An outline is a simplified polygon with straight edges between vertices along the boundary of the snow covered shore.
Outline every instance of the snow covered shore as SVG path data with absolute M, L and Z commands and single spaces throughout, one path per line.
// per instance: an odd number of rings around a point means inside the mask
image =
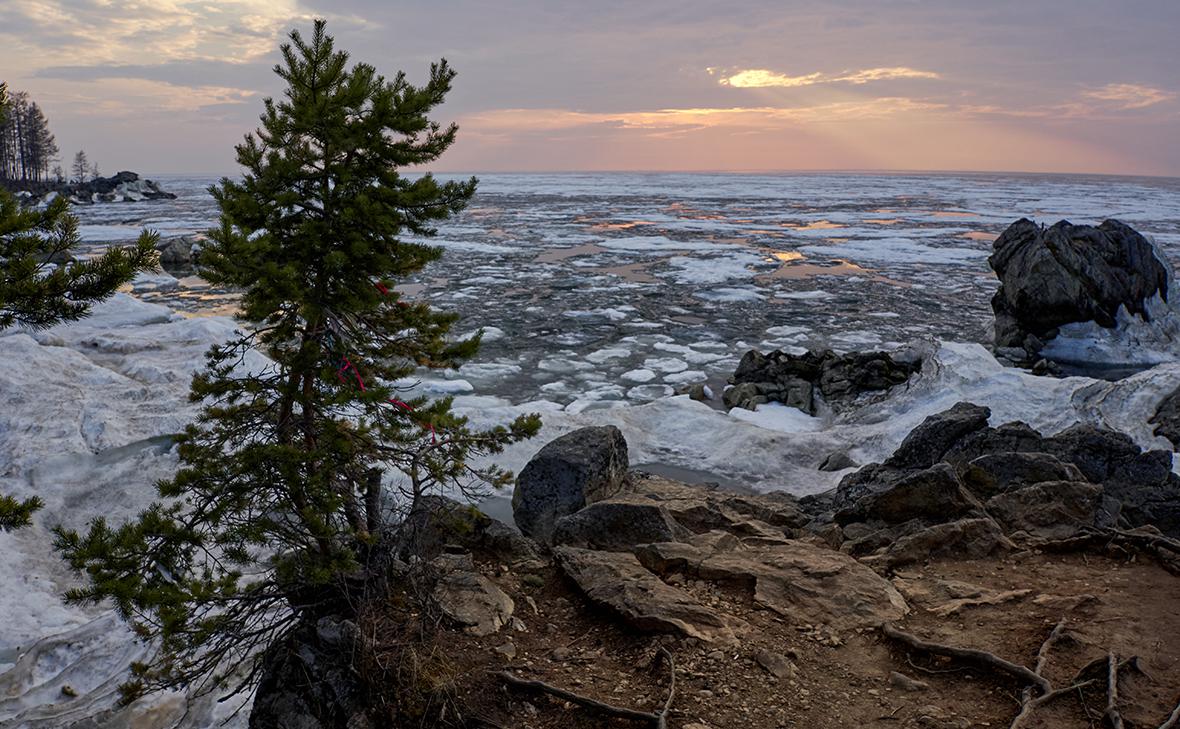
M 210 345 L 231 336 L 236 323 L 223 317 L 191 319 L 122 294 L 97 307 L 90 319 L 38 333 L 0 332 L 0 490 L 20 498 L 36 494 L 47 502 L 32 528 L 0 537 L 0 725 L 44 728 L 93 715 L 106 727 L 195 727 L 219 724 L 239 707 L 206 699 L 185 711 L 184 698 L 173 694 L 113 712 L 115 686 L 142 651 L 107 609 L 65 607 L 58 598 L 73 580 L 51 548 L 51 526 L 80 527 L 99 514 L 117 523 L 147 505 L 154 496 L 153 483 L 176 469 L 176 457 L 171 438 L 197 411 L 187 400 L 189 378 Z M 521 411 L 542 411 L 546 423 L 541 436 L 498 457 L 499 463 L 516 471 L 549 439 L 583 425 L 616 423 L 628 439 L 632 463 L 659 463 L 713 473 L 758 490 L 784 490 L 800 495 L 832 488 L 843 473 L 823 473 L 815 468 L 833 451 L 846 450 L 860 464 L 884 458 L 920 420 L 965 399 L 992 408 L 992 425 L 1020 419 L 1048 435 L 1083 420 L 1125 432 L 1144 448 L 1172 448 L 1146 423 L 1158 402 L 1180 384 L 1180 364 L 1167 363 L 1115 383 L 1079 377 L 1052 380 L 1000 365 L 981 345 L 932 342 L 922 372 L 885 399 L 832 419 L 813 418 L 778 405 L 727 414 L 685 397 L 662 398 L 647 404 L 581 411 L 550 402 L 514 403 L 473 393 L 456 396 L 457 408 L 477 422 L 503 422 Z M 248 712 L 242 711 L 227 726 L 244 726 Z M 77 696 L 62 693 L 67 684 Z

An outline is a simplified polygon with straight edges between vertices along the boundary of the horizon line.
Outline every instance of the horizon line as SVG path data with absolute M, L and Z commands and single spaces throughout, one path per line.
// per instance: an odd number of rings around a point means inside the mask
M 625 174 L 646 175 L 736 175 L 762 176 L 840 174 L 853 175 L 990 175 L 1136 178 L 1166 180 L 1180 180 L 1180 174 L 1161 174 L 1116 172 L 1070 172 L 1034 170 L 974 170 L 940 169 L 872 168 L 793 168 L 771 169 L 711 169 L 703 168 L 679 170 L 655 169 L 550 169 L 480 170 L 407 170 L 410 174 L 463 175 L 583 175 L 598 174 L 621 175 Z M 213 178 L 230 177 L 234 173 L 205 171 L 156 171 L 136 173 L 144 177 L 209 177 Z

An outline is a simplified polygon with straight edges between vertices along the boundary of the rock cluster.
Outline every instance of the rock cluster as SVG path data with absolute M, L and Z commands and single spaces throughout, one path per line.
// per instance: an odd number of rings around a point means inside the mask
M 1155 528 L 1170 536 L 1180 535 L 1180 479 L 1171 470 L 1171 452 L 1142 450 L 1127 436 L 1098 426 L 1079 424 L 1048 438 L 1019 421 L 994 427 L 988 426 L 989 409 L 968 403 L 961 403 L 926 420 L 911 432 L 891 457 L 881 464 L 871 464 L 845 477 L 834 491 L 801 500 L 801 505 L 818 516 L 807 528 L 840 544 L 843 551 L 893 566 L 948 553 L 979 557 L 1012 546 L 1011 539 L 1039 540 L 1068 538 L 1086 527 Z
M 812 415 L 817 413 L 820 399 L 832 406 L 847 404 L 863 393 L 882 392 L 905 382 L 921 368 L 921 359 L 913 353 L 860 352 L 837 354 L 830 350 L 807 352 L 799 356 L 776 350 L 767 354 L 752 350 L 744 355 L 731 379 L 733 386 L 725 392 L 723 398 L 726 406 L 753 409 L 760 403 L 779 402 Z
M 159 264 L 166 270 L 184 272 L 192 268 L 198 261 L 199 254 L 206 240 L 204 236 L 198 235 L 161 239 L 156 245 L 156 249 L 159 253 Z
M 1097 227 L 1060 221 L 1048 229 L 1024 218 L 1010 225 L 995 241 L 989 263 L 1001 283 L 992 300 L 995 323 L 994 343 L 998 353 L 1015 362 L 1026 363 L 1037 361 L 1046 342 L 1057 336 L 1061 325 L 1091 321 L 1104 328 L 1114 328 L 1120 308 L 1145 320 L 1149 319 L 1147 301 L 1156 296 L 1167 299 L 1169 279 L 1167 267 L 1158 257 L 1153 245 L 1135 230 L 1116 220 L 1107 220 Z
M 102 202 L 130 202 L 148 200 L 175 199 L 176 195 L 163 190 L 156 182 L 141 178 L 136 172 L 122 171 L 112 176 L 79 183 L 43 181 L 17 183 L 22 187 L 14 192 L 17 197 L 29 203 L 47 201 L 53 197 L 63 195 L 69 198 L 72 203 L 84 205 Z
M 754 601 L 765 608 L 804 621 L 848 628 L 871 625 L 901 617 L 908 607 L 891 585 L 850 556 L 799 538 L 809 518 L 790 496 L 741 494 L 682 484 L 638 471 L 604 489 L 599 469 L 574 467 L 580 464 L 626 460 L 626 443 L 599 429 L 582 429 L 551 443 L 522 471 L 514 502 L 519 526 L 541 534 L 552 546 L 558 565 L 586 597 L 636 629 L 671 633 L 707 641 L 733 641 L 747 627 L 743 621 L 698 601 L 677 584 L 687 579 L 745 586 Z M 580 503 L 586 506 L 560 515 L 554 505 Z M 537 483 L 540 473 L 558 475 L 545 490 Z M 536 525 L 553 521 L 553 529 L 537 531 Z

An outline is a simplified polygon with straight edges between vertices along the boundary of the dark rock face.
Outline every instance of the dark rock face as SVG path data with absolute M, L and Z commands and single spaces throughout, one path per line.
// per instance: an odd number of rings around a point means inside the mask
M 1119 307 L 1148 319 L 1145 302 L 1156 294 L 1167 297 L 1168 275 L 1165 264 L 1156 258 L 1152 245 L 1141 234 L 1117 220 L 1105 220 L 1100 226 L 1076 225 L 1061 221 L 1047 229 L 1023 218 L 1010 226 L 995 241 L 989 263 L 1002 283 L 991 302 L 995 318 L 995 347 L 1023 350 L 1031 362 L 1047 340 L 1056 336 L 1058 327 L 1071 323 L 1092 321 L 1105 328 L 1114 328 Z
M 965 436 L 980 430 L 986 426 L 991 413 L 988 408 L 964 402 L 960 402 L 948 410 L 930 417 L 908 434 L 893 455 L 885 461 L 885 465 L 896 468 L 928 468 L 941 460 L 948 450 Z
M 630 551 L 635 545 L 657 542 L 674 542 L 690 536 L 692 532 L 677 523 L 666 508 L 655 503 L 642 503 L 619 501 L 607 501 L 591 504 L 575 513 L 561 518 L 557 521 L 553 535 L 553 542 L 561 545 L 609 551 Z
M 1034 536 L 1050 539 L 1065 538 L 1072 535 L 1078 526 L 1094 524 L 1102 501 L 1103 487 L 1081 482 L 1044 482 L 997 495 L 987 502 L 987 512 L 1009 533 L 1021 531 Z
M 588 505 L 615 495 L 622 488 L 629 466 L 626 441 L 616 426 L 601 426 L 583 428 L 564 435 L 545 445 L 522 470 L 518 477 L 512 500 L 514 519 L 523 534 L 549 544 L 557 520 Z
M 96 202 L 111 202 L 168 199 L 175 199 L 177 195 L 162 190 L 157 183 L 141 178 L 136 172 L 122 171 L 110 177 L 80 183 L 48 181 L 22 181 L 8 182 L 4 184 L 10 191 L 31 202 L 38 202 L 51 194 L 64 195 L 76 204 L 88 204 Z
M 994 428 L 987 426 L 988 409 L 962 402 L 947 411 L 930 417 L 911 432 L 893 455 L 882 464 L 871 464 L 845 477 L 832 493 L 800 500 L 800 505 L 818 518 L 811 530 L 833 520 L 843 528 L 846 550 L 865 554 L 941 523 L 965 519 L 989 519 L 1006 534 L 1021 532 L 1034 537 L 1061 538 L 1085 526 L 1156 527 L 1169 536 L 1180 536 L 1180 478 L 1171 472 L 1171 452 L 1141 450 L 1126 434 L 1082 423 L 1047 438 L 1023 423 L 1010 423 Z
M 1180 388 L 1178 388 L 1161 401 L 1149 422 L 1155 425 L 1154 434 L 1168 439 L 1172 443 L 1174 448 L 1180 448 Z
M 417 508 L 408 514 L 402 534 L 406 535 L 399 556 L 405 558 L 413 557 L 431 560 L 452 546 L 492 556 L 506 564 L 513 564 L 537 558 L 538 554 L 536 544 L 511 527 L 484 514 L 475 507 L 438 495 L 428 495 L 421 498 Z
M 249 729 L 320 729 L 340 726 L 367 725 L 363 692 L 356 678 L 351 661 L 355 643 L 358 638 L 356 625 L 349 621 L 325 616 L 314 623 L 302 622 L 284 642 L 271 647 L 264 659 L 264 666 L 249 719 Z
M 1086 478 L 1075 465 L 1063 462 L 1054 456 L 1046 453 L 1024 452 L 1000 452 L 981 456 L 969 462 L 962 472 L 962 481 L 971 492 L 985 499 L 1013 490 L 1036 484 L 1053 481 L 1084 482 Z
M 192 267 L 198 260 L 199 254 L 204 242 L 204 236 L 187 236 L 162 240 L 156 245 L 156 249 L 159 253 L 159 261 L 161 266 L 167 270 L 184 270 Z
M 836 522 L 843 524 L 866 521 L 874 519 L 890 523 L 902 522 L 916 518 L 925 518 L 937 521 L 964 516 L 969 514 L 982 515 L 982 506 L 973 495 L 964 488 L 954 469 L 949 464 L 941 463 L 903 478 L 887 489 L 869 494 L 861 498 L 848 509 L 836 513 Z
M 896 358 L 888 353 L 878 352 L 853 353 L 838 355 L 830 350 L 793 355 L 777 350 L 764 355 L 752 349 L 741 360 L 731 380 L 734 386 L 723 395 L 726 406 L 751 409 L 757 405 L 769 402 L 779 402 L 813 415 L 817 412 L 816 393 L 820 394 L 828 404 L 837 404 L 849 401 L 866 392 L 880 392 L 906 382 L 921 366 L 921 362 Z

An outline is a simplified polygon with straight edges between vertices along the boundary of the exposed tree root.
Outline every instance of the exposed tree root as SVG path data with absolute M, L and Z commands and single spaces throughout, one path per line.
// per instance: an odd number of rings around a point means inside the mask
M 989 667 L 1017 678 L 1027 684 L 1031 684 L 1042 690 L 1042 695 L 1052 691 L 1052 686 L 1047 680 L 1026 667 L 1010 662 L 987 651 L 949 646 L 925 641 L 898 629 L 888 622 L 880 628 L 886 636 L 904 643 L 917 650 L 962 660 Z
M 1113 729 L 1123 729 L 1124 725 L 1121 715 L 1118 709 L 1118 676 L 1119 662 L 1113 652 L 1107 655 L 1108 676 L 1107 681 L 1107 703 L 1103 716 Z
M 1120 671 L 1129 667 L 1146 676 L 1136 657 L 1120 661 L 1113 652 L 1091 662 L 1079 670 L 1068 686 L 1056 689 L 1044 675 L 1051 648 L 1065 636 L 1066 619 L 1061 619 L 1039 648 L 1033 669 L 1013 663 L 987 651 L 945 645 L 926 641 L 886 623 L 881 626 L 883 634 L 916 650 L 969 662 L 992 669 L 1022 681 L 1025 686 L 1021 693 L 1021 708 L 1010 724 L 1010 729 L 1020 729 L 1042 707 L 1060 698 L 1074 694 L 1085 705 L 1081 689 L 1100 682 L 1100 678 L 1086 678 L 1086 675 L 1105 665 L 1106 706 L 1102 717 L 1111 729 L 1125 729 L 1119 708 L 1118 680 Z M 1180 705 L 1179 705 L 1158 729 L 1180 729 Z
M 1108 548 L 1112 546 L 1132 547 L 1152 555 L 1165 569 L 1174 574 L 1180 575 L 1180 541 L 1165 536 L 1144 531 L 1132 531 L 1110 528 L 1086 527 L 1077 536 L 1034 544 L 1037 549 L 1053 552 L 1067 552 L 1099 547 Z
M 668 695 L 661 710 L 657 712 L 646 712 L 613 705 L 557 687 L 542 681 L 522 679 L 506 671 L 496 674 L 500 679 L 513 688 L 541 691 L 578 705 L 593 712 L 608 716 L 646 723 L 658 729 L 667 729 L 667 720 L 675 696 L 676 686 L 676 671 L 674 659 L 667 649 L 661 647 L 661 652 L 668 662 L 670 675 Z
M 1158 729 L 1174 729 L 1180 725 L 1180 703 L 1178 703 L 1176 707 L 1165 721 Z

